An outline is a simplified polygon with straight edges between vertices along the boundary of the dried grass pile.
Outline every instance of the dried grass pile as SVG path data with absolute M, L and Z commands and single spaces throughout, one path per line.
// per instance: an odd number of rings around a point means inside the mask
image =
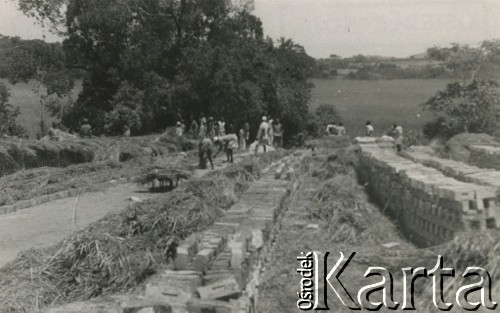
M 236 201 L 242 190 L 237 190 L 238 184 L 244 184 L 243 180 L 258 177 L 254 169 L 259 167 L 259 159 L 254 159 L 242 165 L 237 164 L 213 174 L 209 180 L 203 179 L 188 181 L 184 186 L 150 201 L 137 204 L 121 213 L 109 215 L 76 234 L 48 249 L 28 251 L 0 271 L 0 312 L 26 312 L 52 304 L 59 304 L 80 300 L 84 300 L 101 295 L 127 290 L 141 282 L 149 275 L 156 271 L 160 264 L 167 262 L 173 257 L 177 243 L 191 233 L 205 229 Z M 273 157 L 268 155 L 263 163 L 268 163 Z
M 465 285 L 477 282 L 478 278 L 477 276 L 467 279 L 461 278 L 462 274 L 467 267 L 480 267 L 486 270 L 490 274 L 492 281 L 492 294 L 495 295 L 500 292 L 500 286 L 494 283 L 500 278 L 500 233 L 497 229 L 492 231 L 474 232 L 463 233 L 457 236 L 451 241 L 441 245 L 425 249 L 408 264 L 423 266 L 427 266 L 427 268 L 434 268 L 437 262 L 437 255 L 443 256 L 444 262 L 444 267 L 453 268 L 456 270 L 455 278 L 449 278 L 444 280 L 444 299 L 454 300 L 458 288 Z M 421 295 L 417 297 L 417 306 L 424 309 L 429 312 L 436 311 L 432 303 L 427 299 L 432 299 L 432 289 L 421 282 L 416 285 L 416 291 Z
M 157 139 L 158 142 L 169 147 L 173 151 L 187 151 L 195 149 L 198 143 L 199 139 L 189 134 L 185 134 L 182 136 L 178 136 L 175 131 L 175 128 L 168 128 L 165 132 L 160 135 Z
M 51 194 L 65 190 L 86 187 L 98 187 L 98 184 L 114 180 L 125 178 L 136 177 L 151 172 L 155 169 L 162 173 L 175 176 L 178 175 L 186 178 L 191 176 L 193 168 L 188 159 L 178 154 L 166 155 L 155 158 L 151 162 L 151 158 L 141 159 L 125 162 L 110 161 L 86 163 L 82 164 L 69 166 L 64 168 L 53 168 L 45 167 L 19 171 L 13 174 L 0 177 L 0 206 L 11 204 L 21 200 L 31 199 L 39 196 Z
M 95 145 L 84 141 L 69 141 L 65 142 L 43 141 L 31 142 L 5 141 L 1 141 L 0 146 L 0 176 L 12 173 L 24 168 L 34 168 L 46 166 L 55 167 L 64 167 L 73 164 L 77 164 L 94 161 Z
M 139 137 L 113 137 L 93 138 L 88 140 L 96 145 L 95 160 L 98 161 L 112 160 L 122 162 L 130 160 L 136 160 L 145 157 L 152 157 L 166 155 L 172 152 L 176 152 L 180 149 L 171 149 L 167 146 L 155 141 L 157 137 L 153 136 L 143 136 Z
M 324 156 L 323 162 L 317 162 L 310 170 L 312 176 L 319 180 L 317 190 L 313 195 L 314 205 L 308 207 L 309 218 L 317 219 L 324 221 L 330 237 L 334 242 L 351 244 L 368 245 L 390 241 L 385 231 L 380 230 L 396 229 L 387 218 L 380 218 L 380 213 L 378 208 L 369 203 L 367 196 L 362 186 L 358 184 L 354 168 L 344 160 L 352 152 L 339 149 L 335 154 Z
M 500 142 L 499 142 L 493 137 L 489 135 L 485 134 L 463 133 L 453 137 L 447 141 L 444 148 L 441 152 L 441 156 L 459 161 L 465 162 L 469 162 L 470 158 L 470 152 L 469 147 L 472 145 L 500 146 Z
M 90 186 L 94 186 L 99 183 L 105 182 L 113 179 L 117 179 L 140 172 L 140 168 L 133 168 L 129 166 L 112 161 L 104 162 L 88 163 L 70 166 L 65 168 L 52 168 L 44 167 L 19 171 L 13 174 L 0 177 L 0 205 L 7 205 L 22 200 L 32 199 L 39 196 L 51 194 L 65 190 Z
M 29 169 L 43 167 L 66 167 L 72 165 L 93 162 L 112 161 L 123 162 L 131 160 L 137 160 L 165 155 L 176 152 L 191 150 L 195 148 L 195 144 L 187 144 L 187 142 L 193 142 L 185 138 L 185 142 L 174 142 L 171 143 L 155 142 L 156 137 L 152 136 L 144 136 L 142 137 L 106 138 L 99 138 L 85 139 L 73 138 L 62 141 L 54 141 L 42 140 L 34 142 L 25 142 L 9 140 L 2 140 L 0 143 L 0 176 L 11 174 L 23 169 Z

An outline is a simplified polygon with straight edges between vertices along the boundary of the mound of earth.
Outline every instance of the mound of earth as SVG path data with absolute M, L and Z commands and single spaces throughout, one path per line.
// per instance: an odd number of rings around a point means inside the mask
M 455 136 L 446 142 L 444 152 L 445 156 L 452 159 L 459 161 L 466 162 L 470 161 L 470 146 L 476 145 L 500 147 L 500 143 L 494 137 L 487 134 L 466 133 L 462 133 Z

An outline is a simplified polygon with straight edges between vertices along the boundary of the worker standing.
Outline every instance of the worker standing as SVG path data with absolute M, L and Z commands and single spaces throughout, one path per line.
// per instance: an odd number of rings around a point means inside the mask
M 124 125 L 123 130 L 123 136 L 126 137 L 130 137 L 131 135 L 131 131 L 129 126 L 128 125 Z
M 245 133 L 244 129 L 240 129 L 239 132 L 239 147 L 238 147 L 240 151 L 245 151 L 246 149 L 246 144 Z
M 367 136 L 371 137 L 374 131 L 374 129 L 371 123 L 371 121 L 367 121 L 365 124 L 366 133 L 366 137 Z
M 283 136 L 284 132 L 283 131 L 283 127 L 279 119 L 277 117 L 276 122 L 273 127 L 274 127 L 274 140 L 276 147 L 281 148 L 283 147 Z
M 197 120 L 192 117 L 194 116 L 191 116 L 191 120 L 192 120 L 190 127 L 190 132 L 194 135 L 196 135 L 197 134 L 199 125 L 198 124 L 196 121 Z
M 393 125 L 392 134 L 393 134 L 395 141 L 396 148 L 398 152 L 401 152 L 402 150 L 403 138 L 403 130 L 402 126 L 394 124 Z
M 83 122 L 81 126 L 80 127 L 80 136 L 83 138 L 91 138 L 92 134 L 92 128 L 87 119 L 85 117 L 82 122 Z
M 215 122 L 213 117 L 209 117 L 208 119 L 207 130 L 208 137 L 212 138 L 216 136 L 216 127 Z
M 343 124 L 344 123 L 339 123 L 339 125 L 337 127 L 337 134 L 340 136 L 346 136 L 346 130 Z
M 218 122 L 218 135 L 221 136 L 225 136 L 226 132 L 225 125 L 226 124 L 224 118 L 221 118 Z
M 245 141 L 246 147 L 249 147 L 250 145 L 249 139 L 250 137 L 250 127 L 248 122 L 245 122 L 243 128 L 245 137 Z
M 179 137 L 183 135 L 183 131 L 184 131 L 182 123 L 179 120 L 176 125 L 176 135 Z
M 199 131 L 199 137 L 203 139 L 207 134 L 207 123 L 206 119 L 203 114 L 200 120 Z
M 267 121 L 267 117 L 263 115 L 262 120 L 262 121 L 259 127 L 257 135 L 257 140 L 258 142 L 255 149 L 255 154 L 257 154 L 259 146 L 261 145 L 263 146 L 264 154 L 267 150 L 267 146 L 269 143 L 269 129 L 270 127 Z
M 269 145 L 272 146 L 274 145 L 274 120 L 272 119 L 270 119 L 268 123 L 269 125 Z

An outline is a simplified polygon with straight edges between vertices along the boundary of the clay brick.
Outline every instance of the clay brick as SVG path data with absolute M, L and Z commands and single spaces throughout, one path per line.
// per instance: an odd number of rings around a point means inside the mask
M 161 301 L 166 303 L 175 304 L 184 304 L 193 297 L 192 293 L 187 292 L 181 288 L 174 286 L 168 282 L 164 281 L 158 281 L 156 282 L 151 282 L 146 285 L 145 295 L 148 299 L 152 299 Z
M 224 300 L 237 298 L 241 293 L 241 289 L 240 285 L 237 280 L 233 277 L 229 277 L 212 283 L 204 286 L 198 287 L 197 290 L 199 294 L 201 299 Z
M 203 249 L 196 254 L 194 258 L 194 265 L 196 270 L 200 271 L 204 271 L 208 269 L 209 263 L 211 259 L 215 254 L 215 253 L 214 249 Z
M 264 238 L 262 230 L 256 229 L 258 230 L 253 230 L 252 233 L 251 245 L 256 249 L 260 249 L 264 244 Z
M 236 303 L 231 303 L 224 301 L 210 300 L 199 299 L 188 302 L 187 306 L 189 313 L 231 313 L 235 312 L 234 310 Z
M 174 262 L 174 269 L 179 270 L 183 270 L 187 269 L 188 266 L 191 261 L 191 257 L 192 255 L 187 247 L 183 246 L 180 246 L 176 248 L 176 254 Z
M 122 301 L 120 304 L 120 313 L 138 313 L 142 310 L 149 309 L 148 311 L 143 311 L 141 312 L 163 313 L 171 313 L 172 311 L 170 305 L 153 300 L 145 300 L 139 299 L 135 300 Z

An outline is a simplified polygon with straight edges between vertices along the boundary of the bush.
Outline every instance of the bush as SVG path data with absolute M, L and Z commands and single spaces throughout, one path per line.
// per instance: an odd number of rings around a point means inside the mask
M 2 82 L 0 82 L 0 135 L 16 136 L 21 137 L 26 137 L 27 133 L 26 129 L 22 126 L 17 124 L 16 120 L 20 113 L 19 107 L 14 108 L 13 106 L 8 103 L 10 96 L 10 92 L 6 85 Z
M 500 105 L 497 89 L 499 84 L 492 81 L 479 81 L 475 80 L 467 84 L 456 82 L 448 84 L 445 90 L 438 91 L 435 96 L 422 105 L 423 109 L 431 112 L 439 116 L 436 120 L 426 124 L 424 128 L 424 132 L 428 138 L 435 138 L 435 137 L 448 139 L 457 134 L 464 132 L 494 134 L 496 127 L 496 123 L 495 108 Z
M 308 120 L 309 120 L 307 127 L 307 131 L 309 136 L 314 137 L 318 137 L 325 133 L 326 127 L 329 124 L 335 123 L 337 124 L 343 121 L 340 115 L 335 106 L 328 104 L 321 104 L 316 110 L 314 115 L 310 115 Z

